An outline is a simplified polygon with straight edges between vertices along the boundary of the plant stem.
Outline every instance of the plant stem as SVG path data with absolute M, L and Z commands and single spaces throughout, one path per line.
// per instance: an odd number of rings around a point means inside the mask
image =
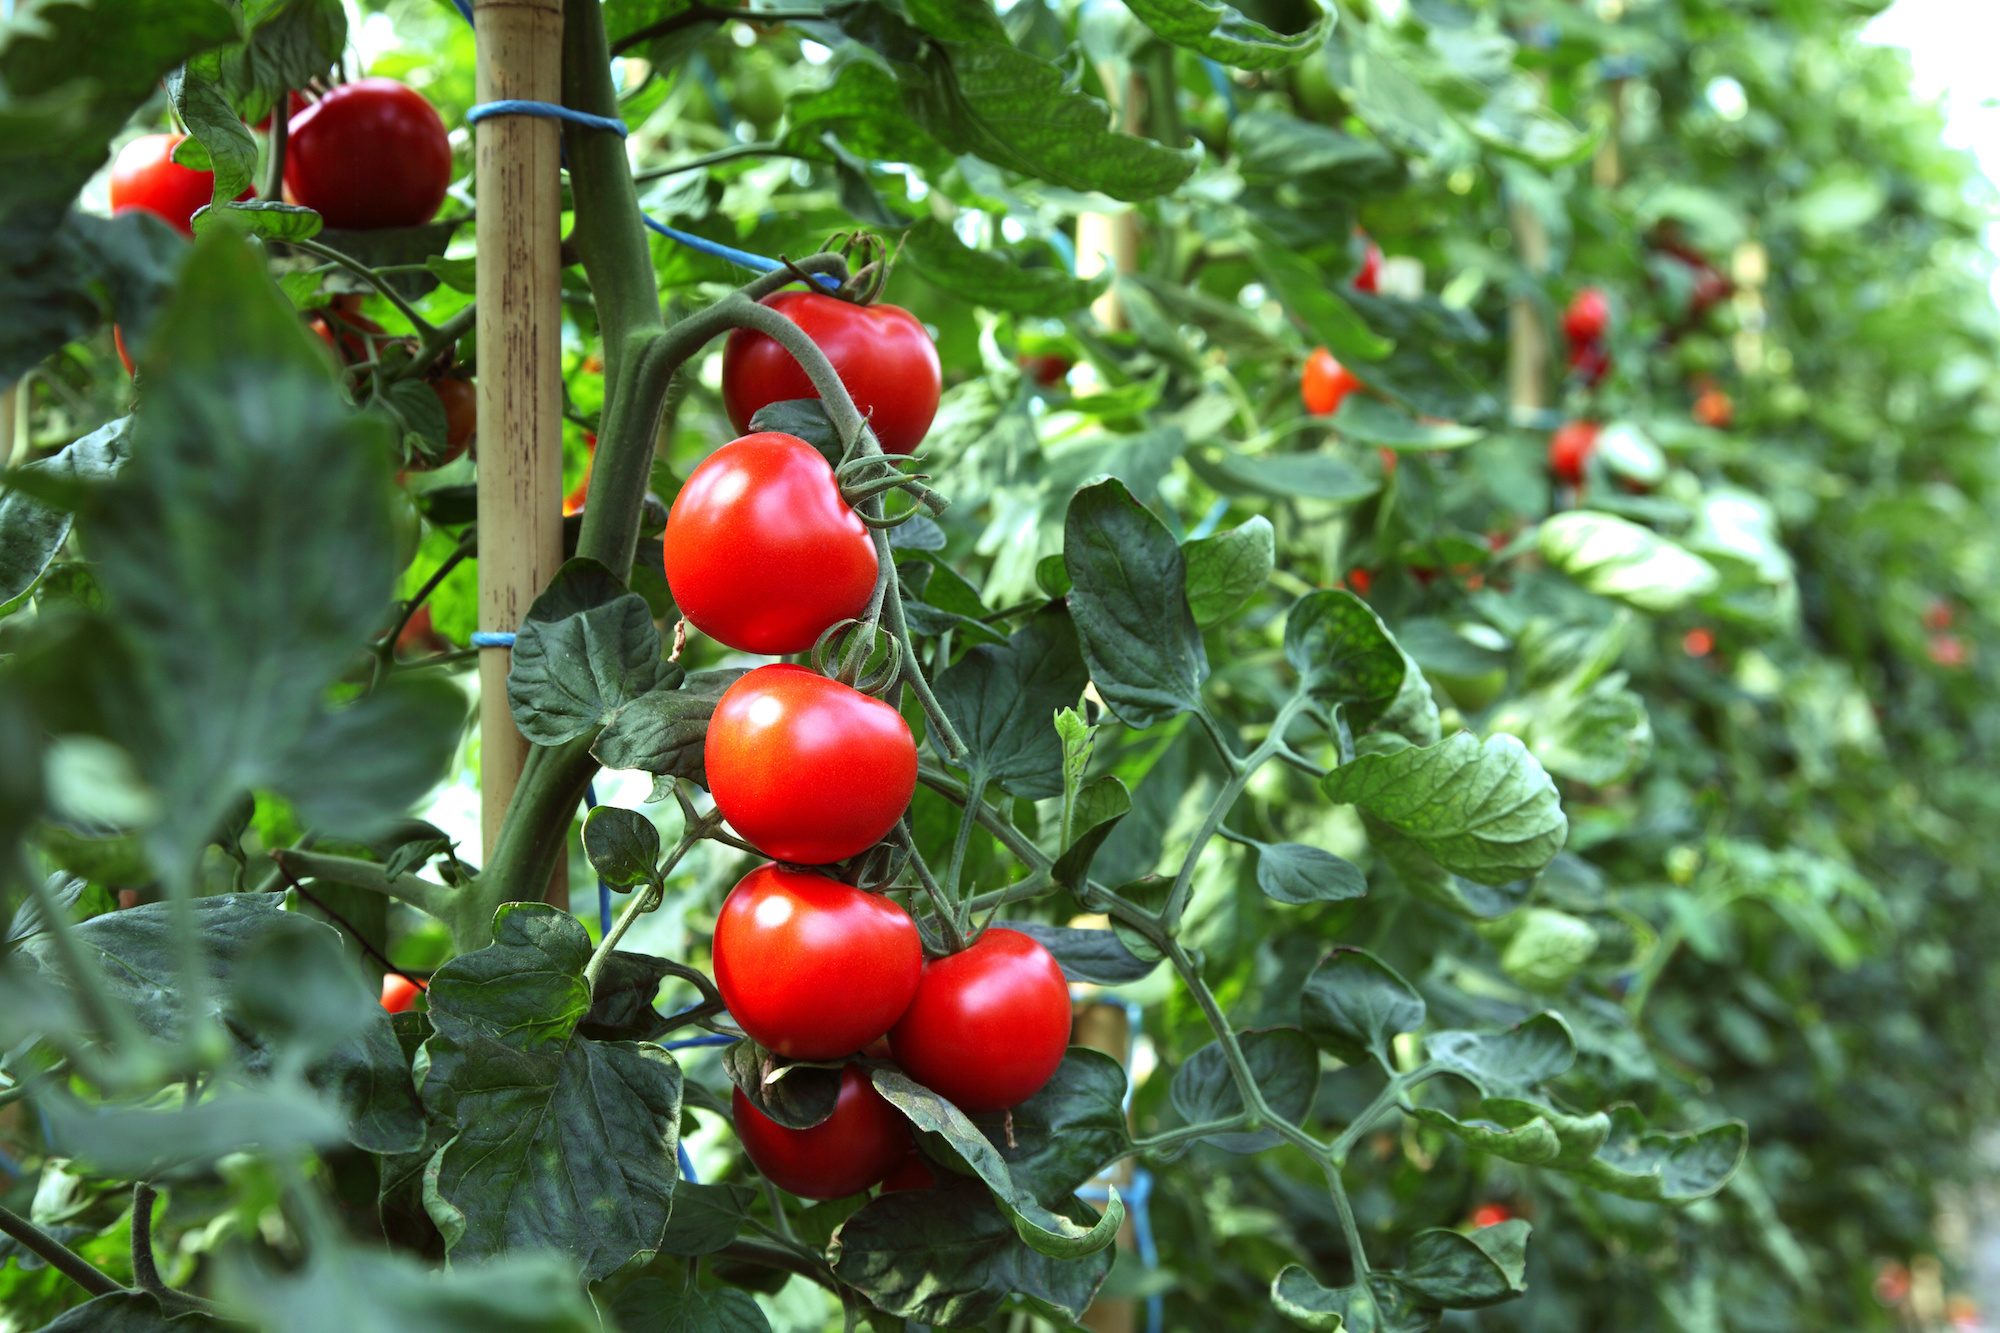
M 1304 695 L 1294 695 L 1280 710 L 1263 742 L 1246 758 L 1237 758 L 1228 747 L 1218 728 L 1212 721 L 1208 722 L 1209 734 L 1233 770 L 1231 777 L 1215 800 L 1189 846 L 1161 915 L 1170 929 L 1178 923 L 1185 910 L 1191 892 L 1193 875 L 1199 858 L 1258 769 L 1284 748 L 1284 734 L 1290 722 L 1307 703 Z M 1207 718 L 1206 709 L 1197 711 L 1197 717 Z
M 1217 1134 L 1239 1130 L 1245 1119 L 1245 1114 L 1241 1113 L 1233 1116 L 1202 1122 L 1165 1131 L 1160 1134 L 1133 1140 L 1121 1157 L 1166 1151 L 1184 1144 Z
M 954 896 L 936 880 L 915 844 L 906 820 L 898 822 L 894 836 L 908 852 L 910 865 L 933 904 L 939 916 L 947 947 L 953 954 L 967 947 L 960 916 L 961 908 Z
M 984 803 L 983 798 L 987 780 L 983 771 L 977 771 L 972 778 L 948 863 L 944 883 L 954 902 L 959 898 L 963 866 L 968 851 L 972 831 L 978 822 L 977 815 Z
M 422 337 L 418 348 L 411 360 L 400 372 L 404 376 L 425 372 L 448 349 L 455 345 L 475 324 L 477 317 L 477 304 L 468 304 Z
M 159 1272 L 152 1244 L 152 1214 L 157 1195 L 153 1186 L 148 1181 L 138 1181 L 133 1188 L 131 1220 L 131 1259 L 135 1282 L 140 1288 L 157 1295 L 171 1294 Z
M 335 264 L 368 282 L 408 320 L 416 330 L 420 338 L 426 338 L 436 330 L 387 280 L 368 266 L 336 249 L 314 240 L 302 238 L 283 241 L 284 245 L 300 250 Z
M 719 23 L 732 19 L 764 23 L 776 23 L 788 21 L 818 21 L 826 16 L 819 10 L 778 8 L 766 10 L 720 8 L 705 4 L 697 4 L 626 35 L 611 49 L 610 54 L 619 55 L 635 47 L 699 22 Z
M 761 156 L 780 156 L 793 159 L 799 155 L 784 149 L 776 143 L 757 142 L 733 145 L 666 166 L 647 169 L 634 174 L 634 181 L 643 183 L 688 171 L 701 169 L 748 157 Z
M 666 878 L 693 847 L 711 834 L 722 821 L 717 810 L 689 827 L 674 849 L 659 866 L 656 880 L 643 892 L 634 894 L 622 910 L 611 930 L 606 933 L 593 952 L 584 969 L 584 979 L 593 990 L 606 960 L 639 916 L 658 907 L 664 899 Z M 720 1000 L 711 986 L 701 985 L 705 999 Z M 685 979 L 693 970 L 676 967 L 669 969 Z
M 392 897 L 442 920 L 452 921 L 459 898 L 458 892 L 449 887 L 408 874 L 392 876 L 379 863 L 295 848 L 274 850 L 269 854 L 283 873 L 296 877 L 318 879 Z
M 0 1230 L 94 1296 L 109 1295 L 128 1290 L 72 1250 L 58 1242 L 34 1223 L 0 1205 Z
M 289 93 L 282 95 L 272 109 L 270 127 L 267 138 L 268 148 L 267 172 L 262 194 L 265 201 L 282 201 L 284 168 L 288 139 Z

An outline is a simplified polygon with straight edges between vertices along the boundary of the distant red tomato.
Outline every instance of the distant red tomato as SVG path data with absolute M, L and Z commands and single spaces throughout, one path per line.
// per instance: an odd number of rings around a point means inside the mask
M 1596 387 L 1607 377 L 1612 367 L 1612 358 L 1608 349 L 1600 343 L 1587 343 L 1573 346 L 1569 354 L 1568 362 L 1573 376 L 1587 387 Z
M 790 1129 L 762 1114 L 738 1088 L 731 1095 L 736 1133 L 752 1163 L 771 1183 L 800 1197 L 814 1199 L 840 1198 L 870 1188 L 895 1169 L 914 1148 L 908 1121 L 875 1090 L 862 1066 L 852 1063 L 843 1068 L 835 1109 L 827 1120 L 806 1129 Z
M 1474 1229 L 1482 1229 L 1512 1220 L 1516 1215 L 1507 1205 L 1490 1202 L 1480 1205 L 1475 1209 L 1471 1217 L 1471 1224 Z
M 664 537 L 664 570 L 678 610 L 695 628 L 726 645 L 747 652 L 774 655 L 807 651 L 837 621 L 862 616 L 871 601 L 879 570 L 877 550 L 868 528 L 842 496 L 831 465 L 811 444 L 782 432 L 758 432 L 723 445 L 694 469 L 671 506 Z
M 1727 429 L 1733 422 L 1733 403 L 1729 395 L 1720 389 L 1711 387 L 1698 395 L 1691 409 L 1692 416 L 1698 423 L 1713 429 Z
M 284 168 L 285 187 L 299 204 L 318 211 L 329 228 L 363 230 L 417 226 L 432 220 L 443 202 L 452 177 L 452 154 L 447 132 L 435 109 L 420 93 L 390 78 L 365 78 L 338 86 L 291 119 Z
M 1955 622 L 1955 609 L 1949 601 L 1941 598 L 1934 598 L 1927 605 L 1923 613 L 1922 622 L 1926 630 L 1937 632 L 1951 629 Z
M 909 805 L 917 775 L 917 750 L 909 726 L 891 705 L 797 665 L 773 664 L 751 670 L 720 696 L 703 745 L 708 787 L 725 819 L 742 837 L 772 859 L 806 865 L 832 863 L 865 850 L 887 835 Z
M 1309 354 L 1301 375 L 1301 397 L 1308 412 L 1314 415 L 1329 415 L 1335 412 L 1346 397 L 1363 386 L 1361 380 L 1334 358 L 1328 349 L 1319 346 Z
M 1704 658 L 1713 651 L 1715 644 L 1715 636 L 1712 630 L 1705 627 L 1697 627 L 1690 630 L 1683 636 L 1682 645 L 1686 655 L 1693 658 Z
M 1584 344 L 1600 341 L 1608 331 L 1610 323 L 1610 303 L 1602 288 L 1587 287 L 1578 291 L 1571 300 L 1564 314 L 1563 327 L 1566 336 L 1572 344 Z
M 1366 568 L 1357 567 L 1349 571 L 1344 581 L 1346 586 L 1359 596 L 1366 599 L 1372 586 L 1372 572 Z
M 971 1113 L 1004 1109 L 1029 1098 L 1053 1076 L 1069 1044 L 1071 1013 L 1067 982 L 1059 965 L 1041 944 L 1019 931 L 991 928 L 965 951 L 927 963 L 914 1000 L 889 1034 L 895 1061 L 912 1078 Z
M 1359 269 L 1352 281 L 1354 290 L 1367 294 L 1378 294 L 1384 252 L 1366 233 L 1356 231 L 1363 244 L 1363 254 Z
M 386 973 L 383 979 L 380 1002 L 383 1009 L 392 1014 L 405 1012 L 411 1008 L 419 992 L 425 989 L 424 983 L 398 973 Z
M 435 631 L 431 608 L 426 604 L 418 607 L 398 634 L 394 647 L 398 657 L 414 657 L 447 650 L 451 644 Z
M 1899 1305 L 1909 1298 L 1912 1287 L 1910 1270 L 1900 1262 L 1888 1261 L 1882 1264 L 1875 1279 L 1874 1288 L 1876 1299 L 1885 1306 Z
M 1964 640 L 1954 633 L 1932 635 L 1927 644 L 1928 656 L 1935 665 L 1952 670 L 1963 668 L 1969 660 L 1970 652 Z
M 353 365 L 367 361 L 373 353 L 378 338 L 387 334 L 381 325 L 360 313 L 365 298 L 358 294 L 347 293 L 334 296 L 325 312 L 313 317 L 315 332 L 331 347 L 335 347 L 343 363 Z
M 185 168 L 173 160 L 173 152 L 186 135 L 161 133 L 141 136 L 121 149 L 113 163 L 110 186 L 110 201 L 113 214 L 136 210 L 154 214 L 185 235 L 192 235 L 191 220 L 195 212 L 211 202 L 214 186 L 213 172 Z M 237 198 L 251 198 L 251 191 L 246 188 Z
M 755 1042 L 788 1059 L 819 1061 L 848 1057 L 887 1032 L 909 1006 L 923 971 L 922 943 L 911 915 L 891 899 L 818 875 L 767 864 L 751 871 L 730 892 L 717 919 L 713 940 L 714 978 L 732 1018 Z
M 1047 388 L 1062 384 L 1074 362 L 1069 358 L 1055 352 L 1035 355 L 1023 355 L 1018 358 L 1018 364 L 1038 385 Z
M 767 296 L 761 303 L 792 320 L 820 348 L 888 454 L 909 454 L 922 442 L 934 418 L 941 395 L 941 369 L 936 349 L 925 327 L 909 311 L 887 304 L 863 306 L 823 292 L 794 290 Z M 803 369 L 788 351 L 764 333 L 738 328 L 726 340 L 722 370 L 722 392 L 726 411 L 738 432 L 747 430 L 751 416 L 770 403 L 819 396 Z
M 1598 446 L 1601 429 L 1599 423 L 1587 421 L 1571 421 L 1565 423 L 1552 434 L 1548 452 L 1549 466 L 1556 477 L 1570 486 L 1582 485 L 1588 461 Z

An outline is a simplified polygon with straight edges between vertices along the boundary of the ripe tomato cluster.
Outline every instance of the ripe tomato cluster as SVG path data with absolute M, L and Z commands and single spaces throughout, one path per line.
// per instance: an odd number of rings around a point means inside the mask
M 922 1188 L 931 1181 L 904 1117 L 874 1090 L 865 1061 L 888 1059 L 968 1113 L 1006 1109 L 1035 1094 L 1055 1072 L 1069 1041 L 1068 983 L 1048 950 L 1022 932 L 991 928 L 960 952 L 927 961 L 916 921 L 893 898 L 848 884 L 835 864 L 866 851 L 894 831 L 914 794 L 918 761 L 912 729 L 893 705 L 800 665 L 771 663 L 747 671 L 717 701 L 703 745 L 707 785 L 735 833 L 770 858 L 733 887 L 719 914 L 712 943 L 716 986 L 747 1037 L 783 1059 L 844 1063 L 832 1115 L 806 1130 L 778 1124 L 738 1089 L 733 1102 L 737 1132 L 748 1156 L 772 1182 L 803 1197 L 837 1198 L 894 1178 L 894 1188 Z M 866 617 L 884 574 L 874 537 L 844 496 L 827 459 L 801 438 L 765 430 L 726 443 L 693 470 L 671 507 L 665 534 L 665 571 L 678 611 L 691 626 L 728 647 L 759 654 L 803 653 L 840 622 Z M 864 308 L 817 292 L 785 292 L 766 299 L 818 343 L 888 451 L 907 453 L 920 443 L 939 404 L 938 358 L 920 322 L 895 307 Z M 723 371 L 725 402 L 739 429 L 765 404 L 813 395 L 811 383 L 778 342 L 742 330 L 727 341 Z

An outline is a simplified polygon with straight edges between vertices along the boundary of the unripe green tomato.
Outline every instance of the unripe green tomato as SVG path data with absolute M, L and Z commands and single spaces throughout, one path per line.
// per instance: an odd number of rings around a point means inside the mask
M 1307 59 L 1294 67 L 1294 90 L 1299 113 L 1305 118 L 1326 123 L 1338 118 L 1344 111 L 1343 100 L 1333 81 L 1327 57 L 1323 53 Z
M 421 517 L 413 498 L 399 490 L 390 501 L 392 548 L 395 553 L 395 568 L 399 572 L 407 568 L 416 555 L 421 539 Z
M 1434 686 L 1446 693 L 1453 704 L 1465 713 L 1478 713 L 1489 707 L 1501 697 L 1507 685 L 1508 673 L 1504 666 L 1496 666 L 1485 672 L 1462 674 L 1437 670 L 1426 671 L 1426 676 Z

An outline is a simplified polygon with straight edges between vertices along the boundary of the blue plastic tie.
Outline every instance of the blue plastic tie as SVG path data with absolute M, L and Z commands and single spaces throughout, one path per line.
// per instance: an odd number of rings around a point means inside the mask
M 678 1160 L 682 1179 L 691 1184 L 699 1184 L 691 1159 L 684 1144 L 677 1144 Z
M 475 105 L 468 110 L 465 117 L 468 124 L 476 124 L 486 119 L 506 115 L 519 115 L 560 120 L 615 134 L 621 138 L 627 137 L 629 130 L 622 120 L 593 114 L 550 103 L 524 99 L 504 99 Z
M 733 1045 L 739 1038 L 716 1034 L 699 1037 L 683 1039 L 662 1044 L 664 1048 L 670 1051 L 684 1049 Z
M 465 117 L 470 124 L 496 115 L 519 114 L 559 119 L 617 134 L 622 138 L 630 132 L 622 120 L 598 116 L 549 103 L 529 100 L 504 100 L 473 106 Z M 667 226 L 641 212 L 642 221 L 651 229 L 686 248 L 759 272 L 773 272 L 785 267 L 780 261 L 764 257 Z M 502 643 L 497 635 L 474 635 L 474 647 L 508 646 L 512 640 Z M 474 21 L 470 0 L 452 0 L 455 7 L 468 24 Z M 837 290 L 839 283 L 828 275 L 813 275 L 815 283 L 829 290 Z
M 479 648 L 510 648 L 515 644 L 516 636 L 515 632 L 497 631 L 476 631 L 470 635 L 470 645 Z
M 1227 120 L 1233 122 L 1238 116 L 1238 105 L 1234 85 L 1224 68 L 1215 60 L 1203 56 L 1201 64 L 1213 90 L 1224 99 Z

